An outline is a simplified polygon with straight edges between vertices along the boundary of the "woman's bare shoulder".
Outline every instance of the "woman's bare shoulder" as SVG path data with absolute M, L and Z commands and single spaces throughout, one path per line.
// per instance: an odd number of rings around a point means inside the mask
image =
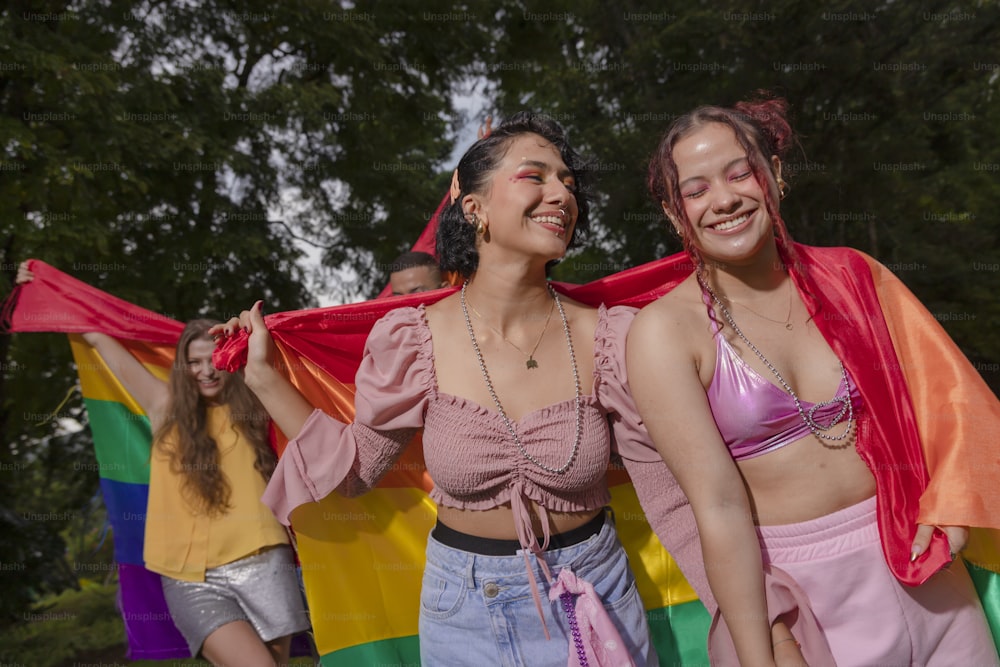
M 707 315 L 707 307 L 702 299 L 700 287 L 692 275 L 674 289 L 642 308 L 637 315 L 633 328 L 637 326 L 641 328 L 668 326 L 685 330 L 697 325 L 699 326 L 704 322 Z

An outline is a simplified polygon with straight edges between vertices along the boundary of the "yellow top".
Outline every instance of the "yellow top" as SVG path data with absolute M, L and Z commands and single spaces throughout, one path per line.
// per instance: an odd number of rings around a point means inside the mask
M 171 469 L 169 455 L 154 445 L 151 458 L 149 491 L 145 529 L 144 559 L 147 569 L 175 579 L 190 581 L 204 581 L 205 570 L 232 562 L 268 546 L 288 543 L 287 533 L 260 499 L 267 484 L 254 466 L 256 457 L 251 444 L 232 423 L 228 406 L 213 406 L 208 409 L 207 428 L 219 447 L 221 472 L 230 483 L 230 507 L 228 511 L 210 516 L 189 501 L 191 492 L 183 490 L 183 475 Z M 174 436 L 172 432 L 163 439 L 169 442 Z

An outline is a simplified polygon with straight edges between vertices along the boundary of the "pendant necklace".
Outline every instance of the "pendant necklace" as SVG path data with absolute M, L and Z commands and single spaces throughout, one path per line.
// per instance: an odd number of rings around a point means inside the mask
M 495 391 L 473 329 L 467 306 L 466 294 L 467 282 L 462 287 L 460 294 L 460 303 L 468 333 L 489 393 L 500 416 L 522 456 L 541 469 L 553 474 L 563 474 L 570 468 L 577 456 L 582 434 L 582 400 L 580 380 L 568 321 L 558 293 L 548 284 L 547 287 L 555 306 L 559 310 L 571 363 L 575 386 L 575 411 L 576 415 L 575 440 L 566 462 L 558 468 L 553 468 L 544 464 L 526 450 L 505 411 Z
M 526 369 L 530 370 L 538 368 L 538 363 L 533 357 L 544 335 L 546 330 L 556 303 L 554 298 L 546 317 L 541 331 L 530 352 L 526 353 L 518 346 L 508 339 L 501 331 L 489 324 L 486 320 L 470 302 L 469 307 L 477 317 L 489 328 L 499 335 L 503 340 L 520 353 L 526 357 Z
M 752 309 L 740 302 L 734 302 L 728 297 L 720 297 L 731 303 L 742 307 L 762 319 L 778 324 L 782 324 L 790 332 L 793 328 L 793 323 L 791 322 L 792 306 L 792 282 L 790 278 L 788 279 L 789 289 L 788 313 L 783 321 L 774 319 L 763 315 Z

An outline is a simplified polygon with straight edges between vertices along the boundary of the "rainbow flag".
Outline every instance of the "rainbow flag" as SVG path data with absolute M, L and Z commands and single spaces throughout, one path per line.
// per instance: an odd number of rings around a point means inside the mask
M 292 516 L 317 648 L 326 667 L 383 664 L 419 664 L 417 622 L 426 537 L 435 519 L 435 507 L 427 495 L 432 483 L 424 469 L 419 435 L 377 488 L 362 497 L 347 500 L 334 493 L 321 502 L 300 507 Z M 454 290 L 446 288 L 431 293 L 382 299 L 344 306 L 268 315 L 267 320 L 292 382 L 318 407 L 345 421 L 353 416 L 353 380 L 370 326 L 392 308 L 436 301 Z M 705 639 L 711 619 L 688 582 L 648 525 L 634 489 L 623 471 L 612 465 L 608 476 L 620 537 L 628 553 L 649 618 L 655 644 L 663 665 L 708 665 Z M 172 347 L 181 325 L 115 299 L 35 261 L 36 280 L 21 287 L 8 329 L 12 331 L 102 331 L 122 339 L 147 365 L 165 368 L 164 346 Z M 105 374 L 86 381 L 84 391 L 101 463 L 141 467 L 148 462 L 148 427 L 118 387 L 104 394 L 86 387 L 112 387 Z M 560 291 L 585 303 L 644 305 L 678 284 L 693 269 L 685 255 L 677 255 L 581 286 L 559 285 Z M 128 483 L 136 493 L 112 496 L 116 549 L 119 565 L 141 568 L 141 521 L 145 503 L 139 475 L 106 483 L 102 467 L 102 486 L 107 494 Z M 996 638 L 1000 640 L 1000 541 L 995 530 L 976 530 L 966 555 Z M 126 594 L 125 589 L 137 584 L 122 577 L 123 615 L 133 614 L 129 638 L 134 657 L 169 657 L 170 641 L 154 606 L 125 608 L 126 599 L 149 604 L 146 593 Z M 140 441 L 143 437 L 146 455 L 100 454 L 102 448 Z M 89 364 L 80 375 L 99 366 L 78 337 L 71 336 L 78 365 Z M 924 405 L 928 399 L 917 384 L 913 404 Z M 225 350 L 239 366 L 238 342 Z M 932 374 L 940 370 L 921 363 L 909 365 Z M 975 373 L 968 361 L 954 361 L 965 372 Z M 883 302 L 882 309 L 889 320 L 895 304 Z M 66 303 L 87 304 L 79 313 Z M 916 355 L 919 349 L 900 352 Z
M 99 354 L 76 334 L 69 337 L 93 437 L 102 491 L 113 536 L 119 585 L 118 598 L 129 647 L 129 657 L 133 659 L 163 659 L 189 656 L 188 647 L 172 621 L 164 600 L 159 575 L 143 567 L 143 552 L 146 502 L 148 493 L 151 432 L 148 418 L 105 365 Z M 129 341 L 127 347 L 149 370 L 162 379 L 167 379 L 174 355 L 174 345 L 154 345 Z
M 124 622 L 130 659 L 167 659 L 188 657 L 191 653 L 168 613 L 158 574 L 145 569 L 143 558 L 144 530 L 150 468 L 151 429 L 148 417 L 106 366 L 100 355 L 77 334 L 90 331 L 101 331 L 114 336 L 155 375 L 166 380 L 173 361 L 175 345 L 184 326 L 180 323 L 116 298 L 68 276 L 37 260 L 30 264 L 36 280 L 17 288 L 7 304 L 17 304 L 13 312 L 7 313 L 9 331 L 56 331 L 68 334 L 93 437 L 101 488 L 114 541 L 114 551 L 119 582 L 118 604 Z

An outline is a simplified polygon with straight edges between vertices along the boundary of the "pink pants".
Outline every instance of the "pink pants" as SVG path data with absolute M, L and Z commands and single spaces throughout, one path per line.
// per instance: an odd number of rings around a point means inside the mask
M 960 558 L 919 587 L 902 586 L 889 571 L 882 553 L 876 520 L 876 501 L 875 497 L 815 520 L 793 524 L 758 527 L 763 560 L 790 574 L 804 591 L 839 667 L 997 667 L 1000 662 L 973 584 Z

